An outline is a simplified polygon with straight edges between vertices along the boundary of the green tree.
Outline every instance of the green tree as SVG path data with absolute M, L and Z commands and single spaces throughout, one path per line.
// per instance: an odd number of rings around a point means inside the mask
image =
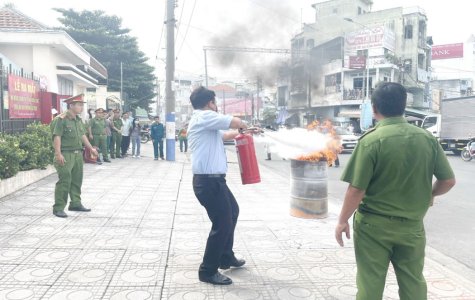
M 66 9 L 56 8 L 55 10 L 63 15 L 58 19 L 63 25 L 60 29 L 64 30 L 102 64 L 108 69 L 108 88 L 112 91 L 120 91 L 120 64 L 123 63 L 123 87 L 124 97 L 128 106 L 133 109 L 139 107 L 149 110 L 149 105 L 155 97 L 154 88 L 155 83 L 154 68 L 146 63 L 148 59 L 143 52 L 139 50 L 138 46 L 137 39 L 129 34 L 130 30 L 126 28 L 122 28 L 122 19 L 114 15 L 106 15 L 104 11 L 97 10 L 91 11 L 86 10 L 78 12 L 72 9 Z

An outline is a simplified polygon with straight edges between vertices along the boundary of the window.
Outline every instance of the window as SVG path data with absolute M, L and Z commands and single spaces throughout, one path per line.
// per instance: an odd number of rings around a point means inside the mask
M 70 80 L 60 77 L 58 77 L 58 94 L 61 95 L 73 95 L 73 82 Z
M 412 39 L 413 35 L 413 25 L 406 25 L 405 27 L 404 34 L 404 38 L 407 39 Z
M 388 82 L 389 80 L 389 78 L 385 76 L 384 75 L 383 80 L 384 82 Z
M 362 13 L 362 8 L 360 7 L 358 7 L 358 15 L 361 15 Z
M 424 20 L 420 20 L 422 21 L 419 21 L 419 35 L 420 39 L 423 39 L 425 37 L 426 33 L 426 22 Z
M 362 50 L 357 50 L 357 56 L 362 56 L 367 57 L 368 55 L 368 50 L 366 49 Z
M 338 8 L 333 8 L 333 14 L 337 14 L 338 12 Z
M 424 66 L 425 58 L 424 54 L 418 54 L 418 66 L 419 68 L 424 69 Z

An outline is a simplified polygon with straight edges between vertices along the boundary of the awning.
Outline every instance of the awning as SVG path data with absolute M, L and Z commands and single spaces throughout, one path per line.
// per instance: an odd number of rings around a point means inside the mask
M 360 118 L 361 114 L 361 110 L 358 108 L 340 108 L 340 111 L 338 115 L 339 117 L 354 118 Z
M 431 110 L 423 110 L 411 108 L 406 107 L 405 111 L 405 115 L 407 116 L 411 116 L 424 119 L 427 116 L 433 115 L 436 113 L 429 111 Z

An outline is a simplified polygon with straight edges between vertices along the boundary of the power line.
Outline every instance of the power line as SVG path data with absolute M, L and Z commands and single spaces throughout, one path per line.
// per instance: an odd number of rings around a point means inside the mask
M 163 36 L 163 33 L 165 26 L 166 10 L 164 10 L 164 14 L 162 28 L 159 40 L 158 47 L 156 54 L 155 60 L 157 61 L 158 60 L 158 56 L 161 48 L 161 44 Z
M 180 14 L 180 15 L 177 28 L 176 32 L 176 36 L 175 41 L 176 42 L 181 25 L 182 18 L 183 14 L 186 1 L 187 0 L 183 0 L 182 7 Z
M 230 47 L 208 46 L 204 46 L 203 49 L 206 50 L 212 51 L 229 52 L 240 52 L 261 53 L 265 53 L 286 54 L 291 54 L 291 50 L 289 49 L 279 49 L 261 48 L 257 48 L 235 47 Z
M 188 23 L 187 28 L 185 32 L 183 41 L 177 53 L 177 58 L 181 52 L 183 46 L 186 40 L 187 35 L 190 27 L 190 24 L 192 20 L 194 13 L 197 1 L 198 0 L 194 0 L 194 2 Z

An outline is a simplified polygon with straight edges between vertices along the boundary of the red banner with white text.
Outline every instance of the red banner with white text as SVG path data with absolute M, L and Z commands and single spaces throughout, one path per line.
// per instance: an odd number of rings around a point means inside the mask
M 9 115 L 10 119 L 21 118 L 31 118 L 40 119 L 41 115 L 40 100 L 40 88 L 38 82 L 28 79 L 10 74 L 8 77 L 8 86 L 9 108 Z

